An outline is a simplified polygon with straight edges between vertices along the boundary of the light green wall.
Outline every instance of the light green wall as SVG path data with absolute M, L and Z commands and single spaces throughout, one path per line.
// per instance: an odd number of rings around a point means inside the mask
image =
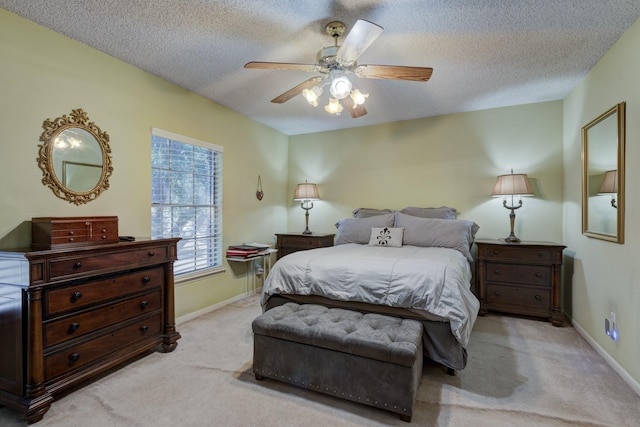
M 295 136 L 290 138 L 176 86 L 0 9 L 0 94 L 0 121 L 4 137 L 0 142 L 0 248 L 29 245 L 31 216 L 119 215 L 121 234 L 142 235 L 149 234 L 149 128 L 156 127 L 224 146 L 224 245 L 247 241 L 273 242 L 273 232 L 304 230 L 304 213 L 291 198 L 296 183 L 306 180 L 318 182 L 322 199 L 310 213 L 310 228 L 315 231 L 334 232 L 334 221 L 348 216 L 354 207 L 389 207 L 450 205 L 459 209 L 460 217 L 475 220 L 481 227 L 478 237 L 495 238 L 508 235 L 508 213 L 499 200 L 489 197 L 496 175 L 510 171 L 529 174 L 536 193 L 517 211 L 516 234 L 523 239 L 559 241 L 569 246 L 565 279 L 574 284 L 565 301 L 577 325 L 585 330 L 636 382 L 640 381 L 640 334 L 636 331 L 640 320 L 640 298 L 634 261 L 640 251 L 634 219 L 640 199 L 635 168 L 627 167 L 626 242 L 623 246 L 587 238 L 580 233 L 580 127 L 619 101 L 627 101 L 627 165 L 638 157 L 638 124 L 636 119 L 640 98 L 635 77 L 640 74 L 640 63 L 636 53 L 640 40 L 640 24 L 636 23 L 564 102 L 552 102 L 450 115 L 339 131 Z M 110 189 L 93 202 L 79 208 L 57 198 L 39 182 L 42 175 L 35 162 L 42 120 L 70 112 L 72 108 L 83 108 L 96 123 L 110 134 L 114 167 Z M 247 292 L 246 265 L 228 267 L 224 274 L 176 288 L 177 316 L 185 315 Z M 613 309 L 617 313 L 621 339 L 615 344 L 602 333 L 604 316 Z M 260 203 L 254 196 L 258 173 L 262 178 L 265 197 Z
M 3 137 L 0 141 L 0 248 L 28 246 L 30 242 L 30 218 L 38 216 L 118 215 L 120 234 L 146 236 L 150 235 L 150 128 L 155 127 L 224 146 L 224 245 L 253 241 L 272 242 L 273 233 L 286 228 L 288 137 L 183 89 L 95 50 L 0 9 L 0 94 L 0 120 Z M 70 113 L 73 108 L 83 108 L 97 125 L 110 136 L 114 169 L 109 189 L 96 200 L 82 206 L 76 206 L 58 198 L 41 183 L 42 174 L 36 162 L 43 120 Z M 176 315 L 180 316 L 229 299 L 247 291 L 246 265 L 235 265 L 224 274 L 176 287 Z M 258 175 L 260 175 L 266 197 L 260 202 L 255 197 Z
M 536 193 L 535 197 L 524 198 L 523 207 L 516 211 L 516 235 L 522 239 L 562 242 L 562 103 L 558 101 L 465 113 L 328 132 L 294 136 L 290 138 L 289 161 L 289 193 L 293 194 L 296 182 L 317 182 L 321 199 L 310 212 L 310 229 L 320 232 L 333 232 L 335 221 L 350 216 L 353 209 L 361 207 L 400 209 L 406 206 L 433 207 L 445 205 L 457 208 L 460 213 L 459 218 L 472 219 L 481 226 L 477 237 L 490 238 L 506 237 L 509 233 L 509 211 L 502 206 L 502 199 L 490 197 L 497 175 L 509 173 L 512 167 L 515 173 L 524 173 L 528 175 Z M 289 230 L 304 230 L 304 215 L 297 203 L 289 206 Z
M 640 21 L 637 21 L 617 42 L 564 101 L 564 168 L 565 174 L 564 229 L 564 240 L 572 252 L 572 308 L 574 323 L 581 328 L 618 364 L 638 383 L 640 382 L 640 365 L 638 356 L 640 352 L 640 277 L 638 269 L 638 257 L 640 253 L 640 227 L 637 222 L 640 199 L 640 169 L 635 167 L 635 161 L 640 158 L 640 148 L 638 141 L 640 134 L 640 123 L 637 118 L 640 111 L 640 93 L 638 82 L 640 71 Z M 622 101 L 626 101 L 626 175 L 625 244 L 618 244 L 586 237 L 581 234 L 581 128 L 607 110 Z M 604 334 L 604 320 L 611 311 L 615 312 L 620 338 L 616 343 Z

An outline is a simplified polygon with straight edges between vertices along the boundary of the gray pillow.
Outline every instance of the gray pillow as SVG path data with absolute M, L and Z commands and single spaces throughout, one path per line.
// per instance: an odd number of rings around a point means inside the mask
M 470 250 L 479 227 L 475 222 L 468 220 L 456 220 L 436 218 L 420 218 L 397 212 L 395 214 L 395 227 L 400 227 L 404 228 L 403 241 L 403 245 L 409 245 L 425 247 L 441 247 L 454 249 L 460 251 L 471 263 L 473 260 Z
M 390 214 L 374 216 L 366 218 L 348 218 L 340 220 L 335 224 L 338 229 L 335 244 L 336 245 L 349 243 L 368 244 L 370 239 L 372 227 L 393 227 L 394 221 L 394 214 L 388 213 Z
M 456 219 L 456 215 L 457 209 L 444 206 L 437 208 L 431 208 L 407 207 L 403 208 L 400 212 L 407 215 L 424 218 Z
M 394 212 L 389 209 L 385 209 L 365 208 L 358 208 L 353 211 L 353 218 L 364 218 L 392 213 Z

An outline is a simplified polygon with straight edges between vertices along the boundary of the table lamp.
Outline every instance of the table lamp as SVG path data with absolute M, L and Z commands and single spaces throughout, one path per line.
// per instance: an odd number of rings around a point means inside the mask
M 303 183 L 297 184 L 294 194 L 294 200 L 301 201 L 301 208 L 305 210 L 305 221 L 306 227 L 302 234 L 312 234 L 308 227 L 309 215 L 309 210 L 313 208 L 313 200 L 320 200 L 318 191 L 315 183 L 307 183 L 308 182 Z
M 503 206 L 511 211 L 509 215 L 510 221 L 510 235 L 503 241 L 511 243 L 519 243 L 520 239 L 515 236 L 514 231 L 515 218 L 516 216 L 514 211 L 522 206 L 522 196 L 530 196 L 534 194 L 532 190 L 526 174 L 513 174 L 513 169 L 510 174 L 498 176 L 497 180 L 491 195 L 494 197 L 503 197 Z M 509 207 L 506 200 L 510 196 L 511 200 L 511 204 Z M 518 205 L 514 205 L 514 198 L 518 197 Z

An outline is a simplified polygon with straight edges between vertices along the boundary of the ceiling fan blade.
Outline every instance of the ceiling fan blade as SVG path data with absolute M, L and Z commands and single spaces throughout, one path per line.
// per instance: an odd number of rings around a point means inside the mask
M 352 118 L 356 118 L 361 117 L 367 114 L 367 111 L 363 104 L 357 105 L 356 105 L 350 97 L 346 97 L 343 101 L 350 113 Z
M 310 88 L 316 85 L 324 80 L 325 77 L 317 76 L 311 78 L 292 88 L 275 98 L 270 101 L 273 103 L 283 103 L 294 97 L 299 94 L 305 89 Z
M 344 66 L 348 66 L 354 63 L 360 56 L 377 38 L 383 31 L 382 27 L 365 20 L 358 20 L 346 37 L 342 45 L 337 51 L 336 56 L 338 62 Z
M 422 67 L 400 66 L 378 65 L 371 65 L 370 64 L 357 66 L 354 72 L 358 77 L 365 78 L 390 79 L 401 80 L 418 81 L 425 82 L 429 80 L 432 74 L 433 70 L 432 68 Z
M 274 69 L 285 70 L 308 71 L 313 72 L 317 70 L 316 64 L 283 63 L 273 62 L 264 62 L 252 61 L 244 65 L 244 68 L 257 69 Z

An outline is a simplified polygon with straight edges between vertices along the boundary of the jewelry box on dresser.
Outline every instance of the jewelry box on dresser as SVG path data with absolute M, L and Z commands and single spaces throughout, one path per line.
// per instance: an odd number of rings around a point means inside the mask
M 0 404 L 20 411 L 30 424 L 39 421 L 50 407 L 54 396 L 146 352 L 153 350 L 169 353 L 175 349 L 180 335 L 175 328 L 173 264 L 176 259 L 178 238 L 119 242 L 117 238 L 117 217 L 92 217 L 91 218 L 35 219 L 32 224 L 36 241 L 33 248 L 0 251 Z

